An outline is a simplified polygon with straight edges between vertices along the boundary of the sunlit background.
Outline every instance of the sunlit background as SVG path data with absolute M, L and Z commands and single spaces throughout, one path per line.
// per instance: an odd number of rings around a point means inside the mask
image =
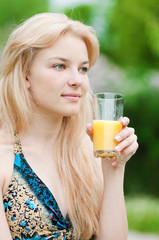
M 15 26 L 34 14 L 41 12 L 62 12 L 70 17 L 81 21 L 95 28 L 100 44 L 100 56 L 98 61 L 89 74 L 90 80 L 90 84 L 94 92 L 101 91 L 113 91 L 123 93 L 125 97 L 125 115 L 131 119 L 130 126 L 134 127 L 138 136 L 139 148 L 136 154 L 128 163 L 126 168 L 125 183 L 125 193 L 129 224 L 129 230 L 159 234 L 159 134 L 159 0 L 96 0 L 38 0 L 0 0 L 0 51 L 2 51 L 8 36 L 11 31 Z

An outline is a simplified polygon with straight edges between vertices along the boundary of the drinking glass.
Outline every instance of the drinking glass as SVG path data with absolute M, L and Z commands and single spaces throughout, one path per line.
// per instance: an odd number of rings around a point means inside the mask
M 114 151 L 115 146 L 118 144 L 114 139 L 117 134 L 122 130 L 122 125 L 119 121 L 119 120 L 123 115 L 124 98 L 122 94 L 118 93 L 105 92 L 101 93 L 96 93 L 93 100 L 94 110 L 93 131 L 93 146 L 94 156 L 96 157 L 107 158 L 107 157 L 113 159 L 120 157 L 120 153 L 118 151 L 118 153 Z

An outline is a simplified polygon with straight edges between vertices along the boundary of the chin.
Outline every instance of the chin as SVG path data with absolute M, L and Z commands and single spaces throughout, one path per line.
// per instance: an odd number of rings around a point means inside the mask
M 62 115 L 65 117 L 69 117 L 74 116 L 79 114 L 79 112 L 74 113 L 76 112 L 72 113 L 74 112 L 70 113 L 69 113 Z
M 67 117 L 71 116 L 78 115 L 80 111 L 80 109 L 75 109 L 77 110 L 73 109 L 75 110 L 68 111 L 64 113 L 63 112 L 63 116 Z

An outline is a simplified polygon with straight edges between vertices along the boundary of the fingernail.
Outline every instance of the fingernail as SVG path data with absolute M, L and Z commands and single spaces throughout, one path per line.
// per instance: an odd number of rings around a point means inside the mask
M 122 121 L 123 125 L 126 125 L 126 122 L 123 118 Z
M 115 149 L 116 151 L 120 151 L 120 147 L 118 146 L 116 146 Z
M 121 139 L 120 136 L 116 136 L 115 139 L 118 143 Z
M 112 161 L 112 166 L 115 166 L 116 165 L 116 161 L 114 161 L 113 163 Z

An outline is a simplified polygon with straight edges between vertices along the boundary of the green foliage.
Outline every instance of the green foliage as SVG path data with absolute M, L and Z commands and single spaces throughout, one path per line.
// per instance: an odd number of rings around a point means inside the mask
M 15 28 L 16 25 L 21 23 L 24 20 L 30 17 L 35 14 L 42 12 L 46 12 L 49 10 L 48 7 L 48 0 L 0 0 L 0 42 L 3 46 L 8 36 L 12 29 Z
M 159 2 L 155 0 L 133 0 L 135 1 L 127 0 L 117 0 L 115 5 L 110 9 L 109 15 L 107 15 L 105 21 L 109 22 L 108 23 L 108 27 L 103 34 L 106 35 L 106 41 L 104 38 L 102 41 L 102 50 L 115 62 L 120 66 L 125 68 L 134 67 L 138 69 L 142 68 L 146 70 L 150 69 L 159 68 L 159 17 Z
M 159 69 L 159 23 L 158 19 L 159 13 L 159 4 L 156 3 L 156 0 L 118 0 L 106 9 L 104 5 L 94 6 L 84 6 L 78 7 L 73 10 L 69 10 L 66 14 L 74 19 L 82 20 L 86 23 L 92 25 L 97 31 L 101 49 L 102 54 L 103 53 L 116 64 L 124 69 L 126 73 L 126 79 L 123 80 L 122 85 L 119 91 L 123 92 L 126 97 L 125 100 L 125 116 L 128 116 L 131 120 L 130 126 L 134 127 L 138 136 L 139 148 L 137 152 L 128 163 L 126 168 L 125 183 L 125 190 L 126 194 L 134 192 L 151 194 L 159 196 L 158 178 L 159 160 L 159 109 L 158 105 L 159 101 L 159 90 L 152 87 L 150 82 L 152 69 Z
M 131 121 L 130 125 L 134 127 L 136 131 L 137 137 L 138 135 L 139 148 L 137 152 L 133 157 L 128 163 L 126 168 L 125 183 L 125 189 L 126 193 L 135 192 L 133 193 L 139 192 L 146 193 L 150 193 L 154 195 L 159 196 L 159 190 L 158 183 L 159 179 L 158 175 L 159 163 L 159 117 L 159 109 L 158 105 L 159 101 L 159 90 L 152 88 L 146 88 L 138 93 L 126 96 L 125 101 L 125 115 L 129 117 Z
M 106 6 L 105 1 L 99 5 L 82 5 L 75 8 L 66 10 L 65 12 L 68 16 L 78 20 L 82 21 L 87 24 L 93 25 L 99 37 L 101 52 L 106 54 L 109 59 L 127 71 L 131 72 L 133 74 L 134 69 L 140 74 L 141 72 L 145 73 L 146 71 L 159 68 L 159 17 L 159 1 L 153 0 L 133 0 L 135 1 L 127 0 L 116 0 L 114 4 Z
M 158 0 L 116 0 L 115 3 L 107 8 L 104 1 L 97 5 L 82 5 L 75 8 L 62 10 L 67 15 L 73 19 L 79 20 L 94 27 L 100 42 L 101 52 L 107 55 L 107 57 L 120 66 L 127 72 L 126 78 L 121 85 L 121 89 L 125 96 L 125 116 L 128 116 L 131 120 L 130 126 L 134 127 L 138 136 L 139 148 L 136 154 L 128 163 L 126 168 L 125 183 L 125 190 L 126 194 L 130 193 L 150 193 L 159 197 L 158 177 L 159 161 L 159 109 L 158 105 L 159 101 L 159 90 L 150 87 L 150 75 L 146 74 L 151 69 L 159 69 L 159 4 Z M 0 0 L 0 41 L 2 44 L 10 30 L 4 26 L 12 26 L 18 24 L 23 20 L 38 12 L 48 11 L 48 0 Z
M 105 37 L 104 32 L 107 27 L 107 22 L 105 21 L 106 11 L 105 5 L 102 4 L 104 3 L 100 3 L 100 5 L 93 4 L 91 5 L 83 4 L 74 8 L 63 9 L 62 12 L 64 12 L 67 16 L 71 18 L 71 19 L 78 20 L 88 25 L 89 25 L 93 26 L 97 34 L 100 43 L 101 42 L 105 39 Z M 103 51 L 103 48 L 101 48 L 101 51 Z
M 158 222 L 159 216 L 159 199 L 151 197 L 139 196 L 141 195 L 137 196 L 132 196 L 126 197 L 126 206 L 128 219 L 129 229 L 132 230 L 141 232 L 154 233 L 159 234 L 159 220 Z
M 72 9 L 65 9 L 64 12 L 68 17 L 74 20 L 77 20 L 82 22 L 86 24 L 90 24 L 91 22 L 92 17 L 93 19 L 93 10 L 92 12 L 93 8 L 89 5 L 81 5 L 77 7 Z
M 43 11 L 48 11 L 48 0 L 22 0 L 24 1 L 18 0 L 1 0 L 0 3 L 0 12 L 1 10 L 0 19 L 0 27 L 4 27 L 5 25 L 9 23 L 13 23 L 18 24 L 25 19 L 33 15 L 34 14 L 39 13 Z

